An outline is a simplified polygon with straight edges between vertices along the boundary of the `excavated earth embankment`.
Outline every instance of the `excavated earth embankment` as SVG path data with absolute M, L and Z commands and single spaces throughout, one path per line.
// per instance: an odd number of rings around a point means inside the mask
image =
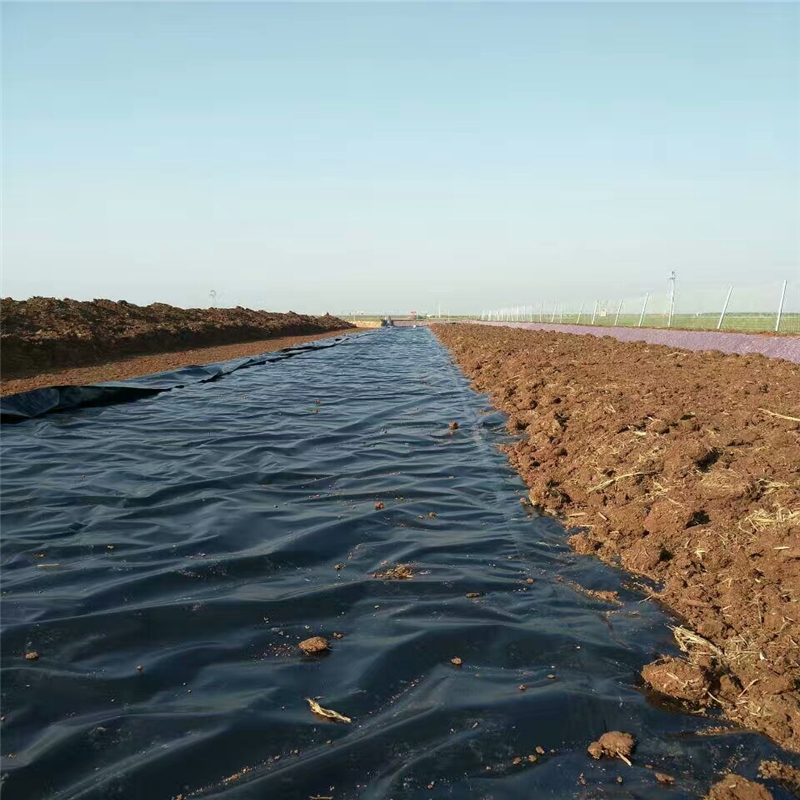
M 47 371 L 102 363 L 130 356 L 233 344 L 276 337 L 284 337 L 329 332 L 350 328 L 349 323 L 332 316 L 310 316 L 293 313 L 275 313 L 242 308 L 183 309 L 160 303 L 143 306 L 101 299 L 85 302 L 66 299 L 36 297 L 22 302 L 4 297 L 1 302 L 2 330 L 2 378 L 21 378 Z
M 574 531 L 569 542 L 578 553 L 590 554 L 656 582 L 651 595 L 683 618 L 674 635 L 684 656 L 657 658 L 641 672 L 644 683 L 696 711 L 720 706 L 729 719 L 766 734 L 789 749 L 800 752 L 800 613 L 800 366 L 758 355 L 742 356 L 684 350 L 601 338 L 460 324 L 433 328 L 478 390 L 490 393 L 496 405 L 509 415 L 508 427 L 520 437 L 508 450 L 509 459 L 530 487 L 531 503 L 563 518 Z

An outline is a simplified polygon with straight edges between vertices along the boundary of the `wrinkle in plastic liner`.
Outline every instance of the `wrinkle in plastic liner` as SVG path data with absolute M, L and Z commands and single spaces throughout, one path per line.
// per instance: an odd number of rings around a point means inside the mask
M 153 376 L 109 388 L 135 391 L 108 404 L 90 392 L 2 406 L 19 421 L 3 430 L 2 745 L 5 798 L 297 798 L 698 798 L 726 770 L 754 778 L 761 759 L 798 760 L 754 732 L 716 730 L 724 721 L 661 704 L 644 692 L 637 674 L 657 654 L 674 652 L 667 615 L 630 585 L 630 577 L 567 549 L 565 528 L 519 503 L 526 490 L 496 447 L 505 440 L 504 418 L 475 393 L 427 328 L 378 330 L 323 346 L 294 348 L 291 356 L 234 362 L 187 374 Z M 638 742 L 631 763 L 589 757 L 586 746 L 609 730 L 630 732 Z M 331 647 L 308 656 L 297 645 L 317 635 Z M 579 588 L 619 591 L 618 605 L 589 596 Z M 326 720 L 312 710 L 309 698 L 352 721 Z M 399 564 L 409 565 L 410 579 L 374 577 Z M 776 798 L 790 796 L 770 783 Z M 675 779 L 660 784 L 656 771 Z

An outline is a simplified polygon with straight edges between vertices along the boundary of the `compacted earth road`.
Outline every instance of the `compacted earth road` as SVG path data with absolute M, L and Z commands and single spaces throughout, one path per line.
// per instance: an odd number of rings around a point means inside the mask
M 474 390 L 430 329 L 397 328 L 334 339 L 200 383 L 175 372 L 175 389 L 131 402 L 69 409 L 3 426 L 2 732 L 4 795 L 9 800 L 28 798 L 336 798 L 700 798 L 789 798 L 789 768 L 798 758 L 754 730 L 735 727 L 712 704 L 695 713 L 647 688 L 640 671 L 657 657 L 681 655 L 670 626 L 679 624 L 651 599 L 657 586 L 570 548 L 563 523 L 534 509 L 526 487 L 499 448 L 513 446 L 505 416 Z

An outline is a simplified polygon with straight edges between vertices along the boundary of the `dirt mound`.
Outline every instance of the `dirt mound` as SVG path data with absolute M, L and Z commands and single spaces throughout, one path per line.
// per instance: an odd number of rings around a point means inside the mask
M 712 786 L 705 800 L 773 800 L 773 796 L 764 786 L 734 774 L 729 774 L 724 779 Z
M 122 301 L 96 300 L 89 302 L 37 297 L 24 301 L 2 298 L 0 310 L 2 317 L 2 377 L 23 377 L 49 370 L 101 363 L 130 355 L 167 352 L 192 348 L 238 343 L 266 338 L 328 332 L 351 327 L 344 321 L 333 316 L 313 317 L 290 312 L 281 314 L 242 308 L 183 309 L 159 303 L 143 307 Z
M 712 684 L 706 671 L 699 665 L 675 658 L 668 657 L 646 665 L 642 671 L 642 676 L 648 685 L 660 693 L 683 700 L 696 705 L 706 706 L 710 705 Z
M 582 527 L 569 540 L 575 550 L 645 575 L 661 584 L 658 598 L 688 621 L 679 642 L 688 657 L 671 680 L 660 662 L 647 671 L 657 689 L 700 704 L 702 694 L 735 721 L 759 730 L 787 747 L 800 752 L 800 706 L 796 684 L 800 673 L 800 618 L 796 613 L 800 582 L 800 367 L 760 356 L 679 351 L 667 347 L 564 334 L 469 325 L 434 326 L 435 331 L 480 391 L 490 391 L 496 404 L 509 415 L 509 428 L 521 438 L 507 450 L 511 461 L 529 485 L 531 502 Z

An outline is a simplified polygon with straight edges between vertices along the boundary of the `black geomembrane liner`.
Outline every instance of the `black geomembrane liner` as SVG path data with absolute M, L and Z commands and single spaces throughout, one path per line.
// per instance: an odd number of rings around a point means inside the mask
M 19 421 L 3 428 L 2 611 L 2 743 L 5 800 L 210 797 L 243 798 L 698 798 L 727 769 L 754 778 L 763 758 L 798 761 L 754 732 L 713 733 L 721 721 L 660 704 L 642 690 L 638 670 L 660 653 L 675 653 L 668 616 L 632 586 L 631 577 L 568 549 L 563 525 L 520 504 L 526 490 L 497 447 L 506 440 L 503 417 L 475 393 L 429 330 L 395 327 L 254 359 L 125 382 L 110 388 L 135 391 L 107 406 L 99 396 L 42 396 L 28 405 L 3 398 L 3 410 Z M 630 768 L 619 759 L 594 761 L 585 748 L 609 729 L 630 732 L 638 740 Z M 305 656 L 296 644 L 318 634 L 332 642 L 327 656 Z M 311 713 L 307 697 L 352 719 L 350 725 L 328 722 Z M 373 575 L 397 564 L 411 564 L 411 580 L 383 580 Z M 620 605 L 599 601 L 574 587 L 619 591 Z M 657 783 L 655 770 L 675 777 L 672 785 Z M 768 781 L 777 799 L 790 796 Z

